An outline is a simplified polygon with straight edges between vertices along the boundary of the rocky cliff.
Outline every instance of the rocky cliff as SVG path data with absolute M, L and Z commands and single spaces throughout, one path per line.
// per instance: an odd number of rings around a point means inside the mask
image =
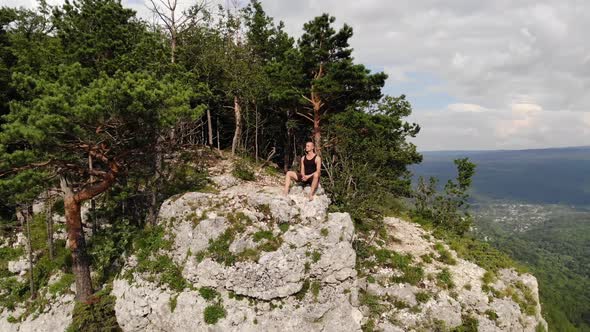
M 116 297 L 115 310 L 118 323 L 124 331 L 353 331 L 368 330 L 401 331 L 448 330 L 460 326 L 481 331 L 530 331 L 547 326 L 541 315 L 536 278 L 506 268 L 492 276 L 477 265 L 459 258 L 455 252 L 417 225 L 397 218 L 385 218 L 386 227 L 391 240 L 366 250 L 356 239 L 354 225 L 347 213 L 328 213 L 329 198 L 320 191 L 313 201 L 308 201 L 305 194 L 309 188 L 294 187 L 288 196 L 281 195 L 281 178 L 260 174 L 255 182 L 237 180 L 229 173 L 230 165 L 219 164 L 212 171 L 216 189 L 209 192 L 193 192 L 171 197 L 161 207 L 157 226 L 147 233 L 143 245 L 127 258 L 123 271 L 113 283 L 111 294 Z M 52 302 L 59 303 L 29 322 L 14 324 L 5 321 L 11 313 L 6 309 L 1 315 L 0 331 L 59 330 L 71 322 L 71 298 L 62 297 Z M 357 257 L 358 250 L 364 250 L 362 259 Z

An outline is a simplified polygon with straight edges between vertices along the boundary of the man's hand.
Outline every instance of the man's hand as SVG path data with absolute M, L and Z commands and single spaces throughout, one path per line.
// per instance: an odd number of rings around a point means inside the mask
M 306 175 L 302 175 L 302 179 L 303 181 L 307 181 L 308 180 L 310 176 Z

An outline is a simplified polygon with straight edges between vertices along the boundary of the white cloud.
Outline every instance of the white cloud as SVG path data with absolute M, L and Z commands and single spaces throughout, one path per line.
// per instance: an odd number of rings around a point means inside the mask
M 420 149 L 528 148 L 536 147 L 590 144 L 590 43 L 586 42 L 586 31 L 590 31 L 590 2 L 583 0 L 560 1 L 556 0 L 492 0 L 488 1 L 458 0 L 441 1 L 437 0 L 363 0 L 262 0 L 265 10 L 277 20 L 284 20 L 288 32 L 296 36 L 301 35 L 303 23 L 324 12 L 329 13 L 337 18 L 336 25 L 341 26 L 345 22 L 352 26 L 355 32 L 351 42 L 356 60 L 374 68 L 383 68 L 390 76 L 387 85 L 397 94 L 406 93 L 414 105 L 437 105 L 417 107 L 412 118 L 424 128 L 417 141 Z M 123 0 L 145 17 L 149 15 L 143 0 Z M 0 3 L 12 5 L 23 2 L 18 0 L 0 0 Z M 183 0 L 180 7 L 187 7 L 193 1 Z M 213 3 L 226 3 L 221 0 L 214 0 Z

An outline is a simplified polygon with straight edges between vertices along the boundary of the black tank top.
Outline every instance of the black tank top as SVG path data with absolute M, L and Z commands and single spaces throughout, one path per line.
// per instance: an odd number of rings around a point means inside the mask
M 316 159 L 317 155 L 313 155 L 315 156 L 310 160 L 309 161 L 305 155 L 304 157 L 304 161 L 305 175 L 309 175 L 314 173 L 317 169 L 316 164 Z

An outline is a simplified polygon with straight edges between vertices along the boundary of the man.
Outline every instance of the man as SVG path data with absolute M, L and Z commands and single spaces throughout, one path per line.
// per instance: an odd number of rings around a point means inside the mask
M 285 182 L 284 195 L 288 195 L 291 183 L 291 179 L 306 184 L 310 184 L 311 188 L 309 196 L 309 201 L 313 200 L 315 192 L 318 186 L 321 170 L 321 159 L 315 152 L 315 144 L 312 142 L 306 142 L 305 149 L 306 154 L 301 158 L 300 167 L 300 173 L 296 173 L 293 171 L 288 171 L 285 177 Z

